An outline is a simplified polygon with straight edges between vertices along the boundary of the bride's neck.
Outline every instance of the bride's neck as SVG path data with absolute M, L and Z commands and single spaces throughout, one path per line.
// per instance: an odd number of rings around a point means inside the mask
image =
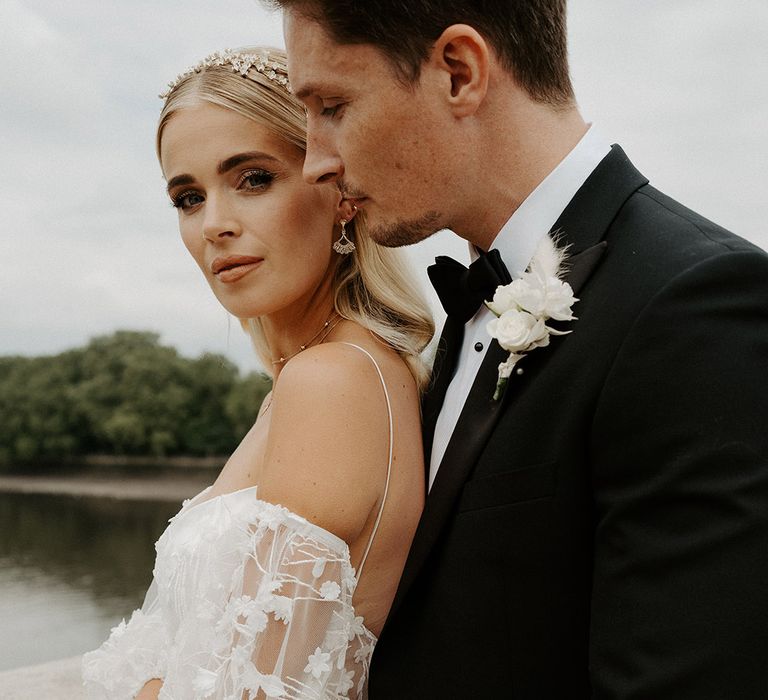
M 338 315 L 334 310 L 330 299 L 327 303 L 315 305 L 298 313 L 288 314 L 280 313 L 262 317 L 262 326 L 267 346 L 271 355 L 273 378 L 276 381 L 282 369 L 289 360 L 304 349 L 319 344 L 329 338 L 339 321 Z

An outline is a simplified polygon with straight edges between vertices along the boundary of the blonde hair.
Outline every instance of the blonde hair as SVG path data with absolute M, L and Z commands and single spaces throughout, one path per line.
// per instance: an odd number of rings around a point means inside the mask
M 339 256 L 333 278 L 334 308 L 339 315 L 369 330 L 397 351 L 409 367 L 420 390 L 425 389 L 429 376 L 428 364 L 421 354 L 434 334 L 434 324 L 429 307 L 402 251 L 379 246 L 367 236 L 364 216 L 361 212 L 347 225 L 357 248 L 351 255 Z M 208 64 L 197 67 L 178 79 L 167 94 L 157 130 L 156 147 L 159 159 L 163 130 L 175 112 L 205 102 L 229 109 L 270 129 L 288 142 L 306 152 L 306 116 L 304 106 L 289 92 L 289 88 L 277 77 L 287 74 L 286 54 L 279 49 L 250 47 L 238 51 L 237 55 L 268 54 L 269 67 L 253 66 L 240 73 L 230 65 Z M 261 321 L 257 318 L 240 319 L 244 329 L 249 333 L 257 353 L 270 373 L 272 365 Z

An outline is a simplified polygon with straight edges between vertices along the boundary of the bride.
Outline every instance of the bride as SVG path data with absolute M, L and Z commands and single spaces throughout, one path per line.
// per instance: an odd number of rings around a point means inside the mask
M 362 217 L 332 184 L 318 187 L 302 181 L 305 134 L 305 110 L 289 91 L 284 53 L 275 50 L 250 49 L 214 54 L 175 80 L 166 94 L 157 135 L 157 149 L 172 205 L 177 208 L 182 239 L 221 304 L 242 322 L 275 382 L 254 424 L 211 486 L 183 505 L 156 544 L 154 578 L 141 609 L 114 629 L 103 646 L 83 657 L 83 679 L 90 698 L 159 700 L 365 698 L 369 660 L 389 610 L 423 505 L 425 487 L 418 397 L 428 375 L 420 354 L 434 332 L 428 310 L 396 251 L 380 248 L 365 237 Z

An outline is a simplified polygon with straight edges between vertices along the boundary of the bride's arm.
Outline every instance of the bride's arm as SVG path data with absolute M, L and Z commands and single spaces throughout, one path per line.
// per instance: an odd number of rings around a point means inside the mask
M 270 428 L 259 483 L 259 499 L 263 504 L 259 517 L 253 524 L 245 562 L 236 578 L 217 630 L 228 630 L 215 654 L 219 668 L 230 668 L 229 681 L 234 690 L 256 692 L 260 683 L 267 683 L 277 695 L 287 688 L 296 693 L 308 683 L 329 684 L 341 692 L 348 690 L 354 676 L 359 680 L 368 640 L 360 641 L 362 619 L 351 610 L 352 571 L 348 557 L 337 543 L 342 540 L 349 545 L 367 537 L 385 486 L 389 449 L 389 423 L 383 390 L 375 367 L 362 352 L 342 345 L 327 345 L 307 351 L 287 365 L 275 383 Z M 207 691 L 221 686 L 219 673 L 203 673 L 199 679 Z M 358 661 L 345 658 L 356 651 L 362 655 Z
M 157 584 L 153 581 L 146 594 L 141 609 L 134 611 L 129 620 L 112 629 L 110 636 L 98 649 L 84 654 L 82 664 L 82 675 L 87 697 L 102 700 L 135 699 L 138 691 L 153 683 L 150 679 L 159 679 L 165 675 L 167 641 L 159 607 Z M 137 696 L 143 699 L 157 697 L 151 694 Z
M 153 679 L 146 683 L 136 696 L 134 700 L 157 700 L 158 696 L 163 684 L 161 680 L 157 679 Z

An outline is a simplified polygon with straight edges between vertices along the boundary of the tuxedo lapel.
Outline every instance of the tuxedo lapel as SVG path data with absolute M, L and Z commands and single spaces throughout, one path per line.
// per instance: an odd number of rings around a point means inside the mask
M 498 374 L 498 365 L 507 359 L 509 353 L 493 340 L 481 365 L 450 440 L 425 506 L 393 606 L 394 611 L 432 548 L 466 481 L 470 475 L 502 412 L 514 393 L 514 374 L 508 383 L 504 395 L 498 400 L 493 400 Z M 606 248 L 604 241 L 570 258 L 569 270 L 566 277 L 576 294 L 592 273 Z M 428 462 L 436 420 L 453 372 L 438 376 L 435 384 L 441 386 L 441 393 L 435 391 L 430 402 L 433 418 L 428 427 L 425 409 L 425 452 Z
M 614 145 L 609 153 L 585 182 L 565 209 L 552 228 L 553 235 L 557 238 L 559 245 L 568 245 L 568 253 L 572 264 L 577 255 L 601 241 L 623 205 L 632 193 L 649 182 L 646 177 L 637 171 L 619 146 Z
M 566 260 L 567 271 L 564 279 L 569 283 L 575 296 L 578 296 L 580 290 L 594 271 L 607 247 L 607 241 L 601 241 L 591 247 L 576 254 Z
M 498 365 L 508 354 L 494 341 L 489 347 L 447 447 L 433 486 L 426 500 L 424 509 L 392 607 L 394 613 L 430 551 L 452 508 L 455 500 L 496 422 L 501 411 L 503 400 L 492 400 L 498 374 Z
M 423 443 L 425 458 L 425 478 L 428 483 L 430 457 L 436 424 L 446 393 L 454 372 L 463 340 L 464 324 L 448 316 L 440 338 L 437 347 L 430 384 L 422 399 Z
M 498 365 L 509 356 L 494 339 L 487 351 L 448 445 L 419 524 L 390 614 L 394 614 L 427 558 L 453 510 L 463 487 L 473 470 L 501 414 L 512 403 L 515 392 L 514 374 L 510 379 L 504 394 L 497 402 L 492 399 L 498 376 Z M 551 230 L 561 245 L 568 246 L 566 279 L 571 285 L 576 295 L 597 267 L 609 244 L 602 239 L 626 199 L 648 181 L 636 171 L 619 147 L 615 145 L 581 188 Z M 430 424 L 425 409 L 425 434 L 431 430 L 427 441 L 431 449 L 433 428 L 453 370 L 445 377 L 437 377 L 435 386 L 440 385 L 441 393 L 430 396 Z M 545 353 L 553 348 L 540 348 L 536 352 Z M 555 341 L 563 342 L 568 336 Z

